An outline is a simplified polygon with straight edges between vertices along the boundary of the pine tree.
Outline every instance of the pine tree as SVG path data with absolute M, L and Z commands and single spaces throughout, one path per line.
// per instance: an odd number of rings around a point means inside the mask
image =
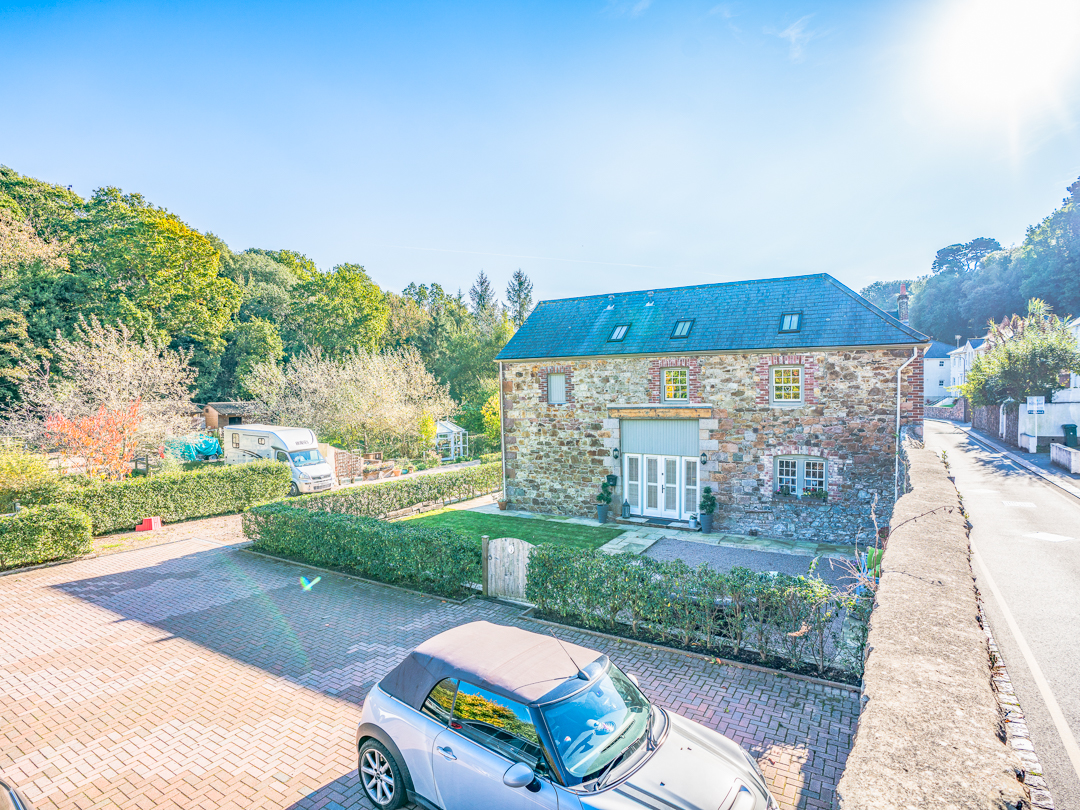
M 469 291 L 472 313 L 478 321 L 489 315 L 489 312 L 497 302 L 493 286 L 483 270 L 478 273 L 476 281 Z
M 519 268 L 513 275 L 511 280 L 508 284 L 506 294 L 509 313 L 515 328 L 519 328 L 524 322 L 532 310 L 532 296 L 533 284 L 526 274 Z

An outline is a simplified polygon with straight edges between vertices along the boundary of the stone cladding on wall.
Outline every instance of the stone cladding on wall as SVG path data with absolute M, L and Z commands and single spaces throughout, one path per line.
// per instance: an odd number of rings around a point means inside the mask
M 622 502 L 622 469 L 612 452 L 620 447 L 620 419 L 611 417 L 608 409 L 635 405 L 654 418 L 678 418 L 678 406 L 655 406 L 653 373 L 663 368 L 661 361 L 685 363 L 696 380 L 700 398 L 686 405 L 688 416 L 698 419 L 701 450 L 708 456 L 700 484 L 713 486 L 720 504 L 713 530 L 740 532 L 756 529 L 767 535 L 849 542 L 873 532 L 869 509 L 876 496 L 878 525 L 886 525 L 891 513 L 897 370 L 912 354 L 906 349 L 803 352 L 797 355 L 722 354 L 687 357 L 588 358 L 560 363 L 505 362 L 503 384 L 507 494 L 516 508 L 547 513 L 586 516 L 595 514 L 595 497 L 606 474 L 620 475 L 614 505 Z M 774 497 L 772 482 L 777 455 L 819 456 L 828 460 L 828 501 Z M 767 401 L 769 366 L 775 363 L 804 366 L 805 403 L 775 407 Z M 901 383 L 901 425 L 921 425 L 923 398 L 920 362 L 906 368 Z M 574 378 L 574 399 L 564 404 L 549 404 L 540 392 L 553 368 Z

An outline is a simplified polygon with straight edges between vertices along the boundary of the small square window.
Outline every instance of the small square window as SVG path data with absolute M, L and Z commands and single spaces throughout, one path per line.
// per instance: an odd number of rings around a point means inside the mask
M 942 361 L 939 361 L 939 367 L 943 367 L 945 365 L 945 361 L 944 360 L 940 360 Z
M 772 366 L 771 371 L 771 395 L 773 404 L 801 404 L 803 400 L 803 382 L 801 366 Z
M 684 367 L 679 368 L 670 368 L 664 369 L 664 401 L 689 401 L 688 386 L 688 369 Z
M 629 324 L 619 325 L 615 326 L 608 341 L 614 342 L 621 341 L 625 338 L 629 328 Z
M 265 445 L 266 441 L 265 437 L 259 437 L 258 440 L 258 444 L 261 445 Z
M 801 328 L 801 313 L 796 312 L 792 313 L 782 313 L 779 332 L 783 333 L 798 332 Z
M 548 374 L 548 379 L 547 390 L 548 396 L 547 400 L 549 404 L 562 404 L 566 402 L 566 382 L 564 373 Z
M 233 448 L 240 448 L 240 437 L 239 433 L 233 432 L 231 439 L 231 443 Z
M 939 387 L 945 386 L 944 385 L 944 380 L 939 380 Z
M 687 338 L 694 323 L 693 319 L 681 320 L 677 321 L 671 335 L 671 339 L 683 339 Z

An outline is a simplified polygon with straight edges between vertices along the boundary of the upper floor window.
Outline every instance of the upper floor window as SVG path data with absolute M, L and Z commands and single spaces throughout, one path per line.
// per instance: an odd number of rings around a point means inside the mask
M 625 337 L 629 328 L 629 324 L 624 324 L 615 326 L 608 341 L 615 342 L 622 341 Z
M 771 366 L 770 371 L 771 377 L 770 384 L 772 402 L 776 404 L 801 404 L 803 400 L 803 370 L 801 366 Z
M 783 333 L 788 332 L 798 332 L 801 328 L 801 313 L 797 312 L 792 312 L 788 313 L 783 313 L 781 317 L 779 332 Z
M 944 367 L 945 363 L 945 361 L 944 360 L 940 360 L 939 363 L 939 367 Z
M 663 392 L 665 401 L 689 401 L 688 369 L 684 367 L 663 369 Z
M 694 322 L 693 318 L 688 320 L 681 320 L 677 321 L 671 335 L 671 339 L 683 339 L 688 337 Z
M 548 375 L 547 391 L 548 395 L 547 403 L 554 404 L 561 404 L 566 403 L 566 375 L 563 373 L 553 373 Z

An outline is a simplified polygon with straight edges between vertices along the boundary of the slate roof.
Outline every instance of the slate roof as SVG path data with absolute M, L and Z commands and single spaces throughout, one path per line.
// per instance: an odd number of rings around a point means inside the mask
M 926 351 L 924 357 L 930 359 L 944 359 L 949 357 L 951 353 L 955 348 L 949 344 L 936 340 L 931 342 L 930 346 Z
M 912 346 L 930 342 L 930 338 L 898 321 L 826 273 L 802 276 L 723 283 L 592 296 L 541 302 L 495 359 L 510 360 L 648 354 L 678 354 L 721 351 L 785 350 L 850 346 Z M 801 330 L 793 333 L 779 333 L 782 313 L 802 312 Z M 680 319 L 695 319 L 687 339 L 671 339 L 673 328 Z M 615 325 L 630 324 L 623 341 L 609 341 Z

